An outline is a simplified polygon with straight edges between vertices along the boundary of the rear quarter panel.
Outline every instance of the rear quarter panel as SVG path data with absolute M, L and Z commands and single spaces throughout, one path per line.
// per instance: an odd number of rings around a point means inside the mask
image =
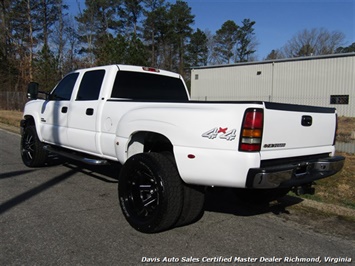
M 260 166 L 260 153 L 242 153 L 238 152 L 240 130 L 245 110 L 251 107 L 261 108 L 261 104 L 239 103 L 241 104 L 183 103 L 147 103 L 138 108 L 127 112 L 119 121 L 116 134 L 121 143 L 125 141 L 126 145 L 121 145 L 117 152 L 121 162 L 127 160 L 127 153 L 122 152 L 122 147 L 126 150 L 131 135 L 140 131 L 156 132 L 167 137 L 173 145 L 174 149 L 174 154 L 180 175 L 185 182 L 203 185 L 231 186 L 244 187 L 246 174 L 249 168 Z

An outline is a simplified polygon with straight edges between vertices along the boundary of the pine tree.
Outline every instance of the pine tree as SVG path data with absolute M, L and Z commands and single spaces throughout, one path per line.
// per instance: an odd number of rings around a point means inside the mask
M 184 57 L 185 59 L 185 46 L 188 40 L 191 35 L 193 30 L 192 30 L 191 26 L 194 22 L 194 15 L 191 14 L 191 9 L 186 2 L 177 0 L 175 4 L 171 5 L 170 12 L 169 11 L 170 16 L 172 31 L 172 45 L 169 47 L 174 50 L 170 50 L 172 56 L 174 54 L 173 51 L 177 50 L 177 64 L 178 66 L 177 71 L 182 75 L 184 74 L 185 66 Z M 175 69 L 175 64 L 171 61 L 170 69 Z M 173 56 L 170 58 L 173 59 Z
M 46 91 L 50 91 L 55 85 L 60 78 L 58 74 L 58 62 L 51 51 L 47 45 L 44 45 L 43 47 L 36 57 L 34 61 L 34 66 L 36 70 L 35 77 L 36 82 L 38 82 L 41 86 L 42 90 Z
M 242 25 L 238 30 L 238 34 L 237 49 L 235 62 L 247 62 L 252 54 L 256 51 L 252 49 L 254 49 L 256 44 L 254 41 L 254 30 L 253 26 L 255 25 L 255 21 L 251 21 L 250 19 L 245 19 L 242 21 Z
M 126 64 L 137 65 L 141 65 L 143 66 L 147 65 L 148 61 L 148 54 L 146 48 L 141 41 L 137 36 L 133 35 L 130 41 L 129 42 L 127 49 L 127 53 L 125 62 Z
M 107 36 L 105 35 L 98 41 L 102 44 L 97 48 L 96 54 L 100 56 L 97 57 L 97 64 L 100 65 L 104 65 L 122 63 L 126 63 L 127 55 L 128 44 L 124 37 L 121 35 L 116 35 L 118 36 L 114 37 L 111 35 Z
M 355 42 L 353 43 L 347 47 L 343 47 L 341 46 L 336 49 L 336 53 L 346 53 L 355 52 Z
M 237 44 L 238 38 L 238 31 L 239 27 L 238 26 L 234 21 L 230 20 L 227 20 L 222 26 L 219 30 L 217 30 L 215 37 L 214 37 L 216 45 L 214 49 L 215 52 L 218 56 L 219 60 L 218 64 L 226 63 L 228 64 L 233 62 L 234 53 L 236 44 Z
M 104 44 L 99 41 L 106 39 L 102 36 L 108 37 L 110 35 L 110 31 L 119 32 L 121 28 L 120 22 L 118 18 L 118 14 L 121 9 L 121 5 L 120 1 L 110 0 L 86 0 L 85 3 L 86 7 L 82 13 L 80 10 L 80 14 L 76 18 L 79 24 L 79 28 L 78 32 L 79 36 L 79 40 L 84 46 L 80 49 L 80 54 L 87 54 L 88 63 L 89 67 L 95 65 L 95 60 L 101 56 L 99 53 L 101 44 L 102 46 Z
M 12 34 L 11 23 L 11 19 L 14 10 L 12 10 L 11 6 L 13 1 L 5 0 L 0 1 L 0 63 L 0 82 L 3 86 L 0 86 L 0 90 L 14 90 L 16 83 L 16 76 L 19 74 L 15 66 L 16 59 L 15 52 L 14 40 Z
M 125 25 L 125 34 L 129 36 L 130 35 L 132 34 L 134 39 L 137 35 L 138 27 L 138 21 L 143 11 L 142 2 L 142 0 L 123 0 L 123 7 L 121 11 L 121 17 L 123 21 L 124 27 Z
M 37 22 L 40 4 L 35 0 L 24 0 L 22 1 L 11 1 L 10 8 L 12 10 L 11 15 L 10 27 L 12 32 L 13 44 L 14 48 L 13 52 L 16 56 L 16 64 L 15 66 L 18 70 L 19 78 L 18 76 L 19 83 L 23 84 L 27 84 L 28 82 L 33 80 L 33 76 L 34 72 L 33 67 L 33 61 L 35 54 L 35 49 L 37 45 L 38 40 L 36 35 L 40 32 L 40 27 Z
M 142 13 L 145 15 L 145 19 L 143 22 L 143 37 L 150 51 L 150 65 L 157 67 L 157 63 L 159 55 L 158 50 L 159 52 L 158 46 L 161 41 L 159 37 L 160 37 L 159 32 L 159 26 L 162 21 L 167 21 L 167 8 L 163 0 L 144 0 L 145 8 Z
M 199 29 L 197 29 L 191 36 L 189 45 L 187 47 L 187 60 L 188 64 L 190 67 L 197 66 L 203 66 L 207 65 L 208 50 L 207 43 L 207 37 L 205 33 Z

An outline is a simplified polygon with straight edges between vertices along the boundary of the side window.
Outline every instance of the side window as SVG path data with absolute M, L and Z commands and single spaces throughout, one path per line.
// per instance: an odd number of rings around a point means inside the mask
M 101 87 L 105 73 L 105 70 L 96 70 L 92 71 L 89 71 L 85 73 L 81 81 L 81 82 L 76 100 L 79 101 L 97 100 L 99 97 Z
M 64 77 L 59 83 L 51 94 L 50 96 L 50 100 L 70 100 L 73 89 L 76 81 L 79 74 L 77 73 L 73 73 Z

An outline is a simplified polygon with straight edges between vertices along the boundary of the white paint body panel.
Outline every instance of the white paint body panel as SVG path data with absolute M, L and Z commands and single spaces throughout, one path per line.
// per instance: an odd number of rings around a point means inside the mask
M 138 132 L 151 132 L 158 133 L 164 136 L 172 143 L 175 158 L 181 178 L 187 183 L 214 186 L 245 187 L 246 177 L 250 168 L 259 168 L 262 159 L 274 159 L 334 152 L 333 141 L 335 126 L 335 114 L 321 114 L 272 110 L 266 109 L 262 102 L 218 103 L 178 102 L 146 102 L 132 101 L 125 99 L 111 99 L 110 95 L 117 71 L 124 70 L 144 72 L 140 67 L 115 65 L 96 68 L 94 69 L 105 69 L 106 73 L 101 89 L 100 96 L 97 101 L 75 102 L 75 96 L 78 90 L 78 84 L 74 88 L 71 101 L 64 103 L 69 106 L 67 115 L 59 118 L 61 126 L 56 128 L 54 123 L 47 117 L 43 123 L 43 106 L 55 105 L 55 102 L 40 100 L 30 101 L 25 108 L 24 115 L 33 117 L 35 121 L 40 140 L 44 142 L 58 145 L 67 148 L 123 163 L 129 158 L 128 145 L 133 135 Z M 238 151 L 240 133 L 244 114 L 247 108 L 257 108 L 264 109 L 264 132 L 262 144 L 286 142 L 286 147 L 278 149 L 263 149 L 259 152 L 248 153 Z M 222 139 L 223 131 L 214 138 L 209 138 L 201 136 L 213 128 L 220 128 L 227 132 L 232 131 L 236 136 L 229 139 Z M 301 127 L 300 120 L 301 115 L 311 115 L 314 119 L 314 125 L 310 128 Z M 178 74 L 163 71 L 151 75 L 165 75 L 176 78 L 181 78 Z M 84 115 L 87 108 L 94 108 L 94 113 L 90 116 Z M 85 70 L 77 70 L 80 74 L 77 83 L 79 83 Z M 191 154 L 195 158 L 188 158 Z

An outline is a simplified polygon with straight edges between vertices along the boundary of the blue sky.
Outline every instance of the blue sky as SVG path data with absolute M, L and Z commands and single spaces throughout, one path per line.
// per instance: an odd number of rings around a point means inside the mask
M 322 27 L 330 31 L 338 30 L 344 33 L 346 37 L 344 46 L 348 46 L 355 41 L 355 0 L 224 0 L 220 1 L 214 0 L 185 0 L 192 9 L 192 12 L 195 16 L 195 23 L 192 28 L 208 29 L 213 33 L 220 28 L 225 21 L 230 20 L 235 21 L 239 26 L 244 18 L 248 18 L 255 21 L 255 35 L 259 44 L 257 47 L 257 58 L 262 61 L 272 49 L 279 49 L 298 32 L 304 29 L 320 28 Z M 66 0 L 73 11 L 77 9 L 77 0 Z M 85 0 L 79 0 L 82 4 Z M 169 2 L 176 2 L 173 0 L 169 0 Z
M 318 28 L 322 27 L 331 31 L 338 30 L 343 32 L 346 37 L 345 45 L 349 45 L 355 41 L 355 0 L 226 0 L 222 1 L 210 0 L 186 0 L 192 9 L 192 13 L 195 14 L 195 27 L 202 30 L 209 29 L 213 33 L 220 28 L 226 20 L 232 20 L 240 25 L 242 20 L 248 18 L 255 21 L 255 35 L 258 42 L 257 51 L 258 59 L 263 60 L 271 50 L 280 48 L 298 32 L 304 29 Z

